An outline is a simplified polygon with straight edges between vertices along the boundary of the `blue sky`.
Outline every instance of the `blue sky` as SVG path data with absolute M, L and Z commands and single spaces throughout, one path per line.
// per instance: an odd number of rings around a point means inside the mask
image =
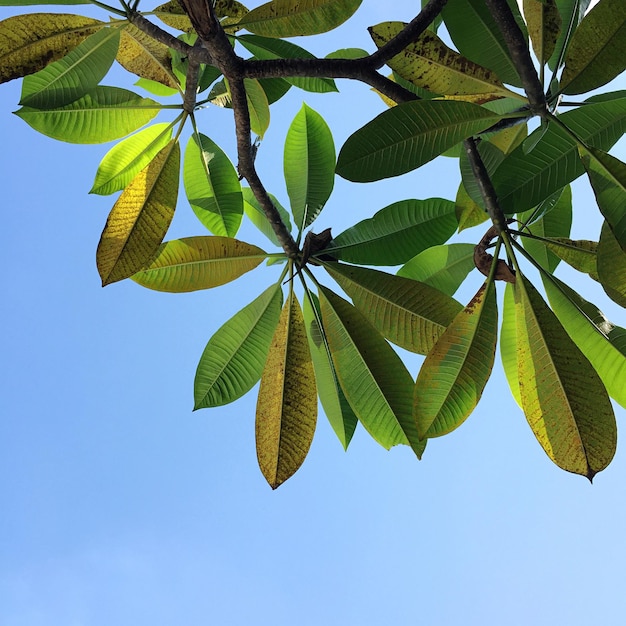
M 109 146 L 79 146 L 59 143 L 37 134 L 15 116 L 20 85 L 16 82 L 1 86 L 0 108 L 3 244 L 0 250 L 2 301 L 0 428 L 0 626 L 262 625 L 495 624 L 622 624 L 626 606 L 622 565 L 626 560 L 626 459 L 620 445 L 614 461 L 593 483 L 555 468 L 538 445 L 509 391 L 498 362 L 479 407 L 463 426 L 447 437 L 431 442 L 421 463 L 406 449 L 382 450 L 359 428 L 346 454 L 322 414 L 309 456 L 296 476 L 272 493 L 258 470 L 254 445 L 255 392 L 224 408 L 192 412 L 192 384 L 197 361 L 213 331 L 276 278 L 276 268 L 260 267 L 240 280 L 215 290 L 182 295 L 158 294 L 128 281 L 101 289 L 95 265 L 95 248 L 114 198 L 87 196 L 97 165 Z M 304 100 L 327 119 L 339 148 L 347 136 L 384 107 L 368 87 L 341 83 L 341 94 L 317 96 L 294 90 L 272 109 L 272 123 L 258 155 L 259 170 L 269 190 L 287 203 L 282 174 L 282 150 L 286 129 Z M 455 197 L 459 176 L 454 160 L 441 159 L 412 174 L 375 184 L 354 185 L 337 178 L 335 190 L 314 228 L 332 227 L 335 234 L 392 202 L 408 198 Z M 364 27 L 386 19 L 410 19 L 415 2 L 396 2 L 393 11 L 367 0 L 353 22 L 321 38 L 297 41 L 320 55 L 348 45 L 373 49 Z M 582 179 L 575 185 L 575 237 L 597 238 L 600 223 L 593 196 Z M 211 108 L 199 115 L 200 129 L 234 157 L 230 112 Z M 168 239 L 204 232 L 182 197 Z M 580 275 L 563 273 L 606 310 L 610 318 L 624 326 L 624 315 Z M 239 239 L 265 245 L 252 227 L 243 226 Z M 463 233 L 458 241 L 477 242 L 484 229 Z M 463 297 L 468 298 L 483 280 L 475 272 Z M 420 359 L 408 357 L 409 369 L 416 374 Z M 128 81 L 119 71 L 104 82 Z M 612 153 L 626 160 L 623 141 Z M 14 9 L 0 9 L 0 17 L 19 13 Z M 624 410 L 617 406 L 618 426 L 624 421 Z

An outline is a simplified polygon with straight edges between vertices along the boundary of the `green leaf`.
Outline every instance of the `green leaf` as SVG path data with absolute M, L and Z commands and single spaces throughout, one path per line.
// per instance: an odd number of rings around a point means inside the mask
M 491 373 L 494 361 L 497 337 L 497 306 L 495 285 L 493 280 L 485 283 L 466 307 L 459 312 L 427 355 L 418 375 L 414 391 L 413 414 L 421 438 L 441 436 L 454 430 L 469 416 L 478 403 Z
M 259 204 L 250 188 L 242 188 L 244 205 L 243 205 L 245 213 L 255 226 L 273 243 L 280 248 L 281 244 L 276 235 L 263 210 Z M 274 206 L 277 210 L 283 223 L 290 233 L 292 228 L 288 212 L 280 204 L 273 194 L 268 194 Z
M 109 150 L 102 160 L 98 168 L 93 186 L 90 192 L 102 195 L 107 195 L 125 188 L 142 169 L 169 143 L 172 133 L 172 123 L 161 123 L 152 125 L 119 142 Z
M 268 100 L 264 90 L 258 80 L 254 79 L 244 79 L 246 93 L 250 117 L 250 125 L 252 131 L 262 138 L 269 126 L 270 120 L 270 113 Z
M 425 200 L 406 200 L 394 203 L 377 212 L 373 217 L 362 221 L 335 237 L 324 253 L 347 262 L 369 265 L 397 265 L 405 262 L 428 247 L 445 242 L 454 234 L 457 225 L 454 202 L 439 198 L 433 198 Z
M 397 345 L 410 351 L 422 354 L 427 354 L 462 307 L 457 301 L 427 284 L 371 269 L 333 263 L 324 263 L 324 267 L 332 277 L 350 297 L 356 307 L 383 336 Z
M 314 55 L 302 48 L 288 41 L 254 35 L 241 35 L 237 39 L 242 45 L 258 59 L 267 60 L 282 58 L 287 59 L 315 59 Z M 338 91 L 334 80 L 326 78 L 306 77 L 287 77 L 283 79 L 290 84 L 307 91 L 319 93 L 325 93 Z
M 602 228 L 597 254 L 597 269 L 599 279 L 605 291 L 610 298 L 622 307 L 626 307 L 626 253 L 619 243 L 609 225 L 605 222 Z
M 107 73 L 115 59 L 120 39 L 120 31 L 116 28 L 104 28 L 89 36 L 67 55 L 58 61 L 52 63 L 34 74 L 26 76 L 23 81 L 20 105 L 36 108 L 51 109 L 61 107 L 78 99 L 97 86 Z
M 515 149 L 499 166 L 492 179 L 501 206 L 507 215 L 523 211 L 536 205 L 578 177 L 585 171 L 578 154 L 577 144 L 569 135 L 556 124 L 551 123 L 543 136 L 530 154 L 526 154 L 522 146 Z M 587 145 L 607 151 L 626 131 L 626 98 L 590 104 L 560 115 L 559 119 L 577 135 Z M 535 133 L 544 131 L 538 128 Z
M 543 243 L 547 248 L 560 259 L 567 263 L 572 267 L 581 272 L 589 274 L 594 280 L 598 280 L 597 269 L 597 254 L 598 242 L 586 240 L 574 240 L 563 237 L 554 237 Z
M 323 118 L 304 103 L 289 128 L 285 142 L 284 157 L 284 174 L 292 212 L 298 229 L 302 230 L 311 224 L 323 208 L 331 193 L 334 185 L 334 174 L 336 158 L 332 133 Z
M 44 68 L 50 63 L 62 58 L 89 36 L 106 26 L 103 22 L 91 18 L 69 14 L 36 13 L 10 17 L 0 22 L 0 84 L 5 82 L 31 74 Z
M 569 335 L 590 362 L 602 380 L 608 392 L 621 406 L 626 407 L 626 355 L 611 343 L 609 334 L 615 327 L 594 304 L 587 301 L 560 280 L 552 276 L 544 276 L 543 281 L 551 306 Z
M 555 49 L 561 30 L 562 23 L 556 0 L 523 0 L 523 6 L 524 14 L 526 19 L 535 55 L 542 65 L 548 61 Z
M 169 1 L 156 7 L 152 13 L 155 16 L 168 26 L 177 30 L 189 33 L 193 31 L 190 19 L 184 10 L 179 0 L 169 0 Z
M 470 60 L 494 71 L 501 80 L 512 85 L 521 86 L 521 82 L 503 36 L 489 10 L 483 0 L 448 0 L 442 11 L 445 24 L 451 39 L 460 53 Z M 509 6 L 519 19 L 519 10 L 515 1 L 510 1 Z
M 98 86 L 80 99 L 60 108 L 48 110 L 41 110 L 28 107 L 23 107 L 14 113 L 39 132 L 54 139 L 74 143 L 86 144 L 107 142 L 127 135 L 150 121 L 159 111 L 162 106 L 153 100 L 141 97 L 122 88 Z
M 144 287 L 160 291 L 179 293 L 211 288 L 226 284 L 258 266 L 268 255 L 256 246 L 227 237 L 211 236 L 199 236 L 170 241 L 161 245 L 155 257 L 149 265 L 131 278 Z
M 622 249 L 626 251 L 626 213 L 624 209 L 626 202 L 626 164 L 612 156 L 599 150 L 581 148 L 580 151 L 582 160 L 588 175 L 599 208 L 612 230 Z
M 208 137 L 200 133 L 190 137 L 185 153 L 183 175 L 186 194 L 194 212 L 203 225 L 212 233 L 219 236 L 234 237 L 239 229 L 243 214 L 243 197 L 237 172 L 225 153 Z
M 224 405 L 234 401 L 246 394 L 258 381 L 262 374 L 275 330 L 279 322 L 282 303 L 282 291 L 279 284 L 271 286 L 219 328 L 209 341 L 199 361 L 194 382 L 194 410 Z
M 516 320 L 515 299 L 513 287 L 512 283 L 507 283 L 505 287 L 502 315 L 502 322 L 499 341 L 501 359 L 506 378 L 513 396 L 518 405 L 522 408 L 517 358 L 517 333 Z
M 173 89 L 178 89 L 178 83 L 172 71 L 172 59 L 169 48 L 132 24 L 128 24 L 122 31 L 121 41 L 116 60 L 128 71 L 142 78 L 155 81 Z
M 475 245 L 460 243 L 434 246 L 425 250 L 401 267 L 397 274 L 414 280 L 423 282 L 451 296 L 455 293 L 470 272 L 475 269 L 474 256 Z
M 515 286 L 518 372 L 522 404 L 528 423 L 546 453 L 561 468 L 587 477 L 591 480 L 596 473 L 607 467 L 614 455 L 617 435 L 614 413 L 605 387 L 591 364 L 572 340 L 533 286 L 518 271 Z
M 256 412 L 256 446 L 259 465 L 264 476 L 273 490 L 291 477 L 301 466 L 309 450 L 315 431 L 317 415 L 317 394 L 314 371 L 308 345 L 303 315 L 295 295 L 290 291 L 275 331 L 261 379 Z
M 360 6 L 362 0 L 273 0 L 252 10 L 239 21 L 237 26 L 259 35 L 270 37 L 281 38 L 319 34 L 332 30 L 347 20 Z
M 312 358 L 320 401 L 331 426 L 345 449 L 347 449 L 356 428 L 358 422 L 339 384 L 332 359 L 329 345 L 322 328 L 319 302 L 315 294 L 308 291 L 304 303 L 304 317 L 310 351 Z
M 90 4 L 90 0 L 0 0 L 0 6 L 21 6 L 44 5 L 67 5 Z
M 480 207 L 484 207 L 484 202 L 479 183 L 474 174 L 467 154 L 464 149 L 461 155 L 459 163 L 461 172 L 463 186 L 471 199 Z M 482 160 L 488 171 L 493 175 L 506 156 L 501 150 L 494 145 L 486 141 L 481 141 L 477 147 Z
M 151 94 L 160 97 L 170 97 L 178 94 L 179 93 L 178 89 L 174 89 L 166 86 L 158 82 L 142 78 L 140 78 L 133 84 L 147 91 Z
M 462 181 L 458 189 L 455 204 L 455 213 L 458 223 L 458 232 L 483 223 L 488 219 L 488 214 L 482 207 L 469 196 Z
M 418 168 L 463 140 L 495 124 L 502 117 L 480 107 L 466 102 L 438 101 L 413 101 L 398 105 L 382 113 L 350 136 L 341 149 L 337 165 L 337 173 L 344 178 L 356 182 L 368 182 L 399 175 Z
M 561 18 L 561 30 L 553 53 L 549 60 L 549 67 L 553 70 L 558 69 L 557 64 L 561 65 L 571 40 L 573 34 L 585 14 L 590 3 L 590 0 L 556 0 L 557 5 Z
M 469 60 L 446 46 L 438 36 L 430 31 L 424 31 L 415 42 L 408 45 L 404 50 L 389 61 L 388 65 L 403 78 L 418 86 L 434 93 L 445 95 L 482 95 L 482 101 L 500 97 L 512 96 L 521 98 L 506 88 L 495 73 Z M 407 25 L 401 22 L 384 22 L 368 29 L 376 45 L 380 48 L 400 33 Z
M 578 94 L 590 91 L 604 85 L 623 72 L 626 67 L 626 4 L 621 0 L 602 0 L 584 18 L 574 33 L 565 60 L 565 66 L 560 81 L 560 91 L 567 94 Z
M 167 231 L 174 214 L 177 199 L 180 164 L 180 148 L 177 141 L 171 141 L 132 181 L 118 199 L 109 215 L 97 249 L 96 262 L 103 286 L 129 277 L 148 264 L 155 254 Z
M 540 218 L 527 226 L 526 230 L 532 235 L 543 238 L 552 237 L 569 237 L 572 223 L 572 197 L 571 188 L 568 186 L 563 189 L 553 207 Z M 559 263 L 560 257 L 548 250 L 545 243 L 531 238 L 523 237 L 522 240 L 524 247 L 540 265 L 551 273 L 554 272 Z M 524 217 L 520 216 L 521 221 Z
M 374 439 L 387 449 L 395 445 L 410 443 L 419 458 L 425 444 L 419 440 L 412 414 L 412 377 L 398 356 L 376 330 L 353 306 L 327 288 L 320 286 L 320 303 L 324 330 L 329 344 L 336 372 L 344 393 L 358 419 Z

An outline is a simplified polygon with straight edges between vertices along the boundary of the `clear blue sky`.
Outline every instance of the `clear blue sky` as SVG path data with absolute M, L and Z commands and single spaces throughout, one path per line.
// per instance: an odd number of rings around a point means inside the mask
M 37 134 L 10 112 L 17 108 L 20 84 L 0 86 L 0 111 L 3 238 L 0 261 L 2 343 L 0 350 L 0 626 L 196 626 L 440 625 L 622 625 L 626 611 L 622 565 L 626 560 L 626 456 L 620 446 L 613 464 L 593 482 L 558 470 L 541 450 L 509 392 L 498 362 L 479 408 L 453 435 L 431 442 L 421 463 L 406 448 L 384 451 L 359 428 L 346 454 L 322 414 L 308 459 L 296 476 L 272 493 L 257 468 L 254 441 L 255 392 L 224 408 L 192 412 L 192 384 L 197 361 L 213 331 L 276 277 L 276 268 L 260 267 L 244 279 L 215 290 L 182 295 L 153 293 L 128 281 L 102 289 L 95 266 L 95 248 L 114 198 L 87 196 L 99 161 L 109 147 L 62 144 Z M 304 101 L 324 115 L 333 130 L 338 148 L 347 136 L 384 107 L 368 87 L 340 83 L 342 94 L 317 97 L 295 89 L 272 110 L 272 123 L 257 159 L 269 189 L 287 204 L 282 175 L 282 148 L 287 126 Z M 316 224 L 316 231 L 331 226 L 335 234 L 392 202 L 408 198 L 455 197 L 459 179 L 456 161 L 440 159 L 415 173 L 376 184 L 354 185 L 337 178 L 335 192 Z M 353 22 L 322 38 L 297 41 L 320 55 L 348 45 L 373 49 L 364 27 L 388 19 L 411 19 L 416 2 L 365 2 Z M 575 186 L 575 237 L 596 238 L 599 232 L 598 211 L 585 181 Z M 200 114 L 200 128 L 234 157 L 230 112 L 211 108 Z M 204 233 L 183 197 L 168 238 Z M 584 292 L 602 306 L 607 299 L 574 274 Z M 266 245 L 252 227 L 244 226 L 239 238 Z M 625 326 L 623 311 L 606 305 L 608 316 Z M 458 241 L 476 242 L 484 229 L 463 233 Z M 465 299 L 482 280 L 475 272 Z M 623 141 L 612 153 L 626 160 Z M 409 368 L 416 374 L 420 360 L 409 357 Z M 14 9 L 0 9 L 1 18 L 21 12 Z M 617 407 L 618 424 L 624 423 L 624 410 Z

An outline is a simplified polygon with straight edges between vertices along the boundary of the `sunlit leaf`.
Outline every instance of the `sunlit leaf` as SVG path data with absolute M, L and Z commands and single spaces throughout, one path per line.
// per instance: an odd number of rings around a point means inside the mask
M 88 37 L 63 58 L 48 65 L 43 69 L 23 79 L 20 105 L 36 108 L 52 109 L 64 106 L 78 99 L 97 86 L 107 73 L 115 59 L 120 39 L 120 31 L 116 28 L 106 28 L 98 31 Z
M 119 142 L 109 150 L 102 160 L 98 168 L 93 186 L 90 192 L 102 195 L 107 195 L 125 188 L 140 171 L 169 143 L 172 133 L 172 124 L 166 123 L 152 125 Z
M 256 446 L 258 462 L 262 472 L 271 487 L 275 489 L 294 474 L 304 461 L 314 436 L 317 414 L 317 394 L 314 371 L 308 344 L 302 311 L 294 294 L 291 291 L 283 309 L 273 337 L 261 379 L 256 411 Z
M 571 339 L 536 290 L 519 272 L 514 288 L 516 315 L 518 373 L 522 405 L 528 422 L 547 455 L 562 469 L 591 478 L 609 464 L 614 455 L 616 443 L 616 425 L 612 407 L 605 387 L 591 364 Z
M 475 268 L 474 257 L 475 246 L 471 244 L 455 243 L 453 244 L 434 246 L 423 251 L 398 270 L 397 275 L 426 283 L 448 295 L 452 296 L 457 290 L 468 275 Z
M 561 30 L 562 23 L 556 0 L 523 0 L 523 9 L 527 24 L 535 55 L 541 64 L 546 63 L 553 53 Z
M 412 415 L 412 377 L 398 356 L 382 337 L 352 305 L 325 287 L 320 287 L 320 303 L 324 330 L 329 344 L 337 376 L 346 397 L 358 419 L 374 439 L 384 447 L 388 449 L 397 444 L 410 444 L 418 456 L 422 454 L 424 443 L 420 442 Z
M 270 121 L 270 114 L 269 105 L 266 94 L 258 80 L 254 79 L 244 79 L 246 93 L 250 117 L 250 124 L 252 131 L 262 138 L 269 127 Z
M 507 283 L 505 288 L 502 312 L 502 322 L 499 340 L 500 352 L 503 369 L 512 394 L 518 405 L 522 406 L 519 382 L 519 376 L 517 360 L 517 335 L 516 320 L 515 299 L 513 287 L 512 283 Z
M 62 58 L 89 36 L 104 27 L 105 23 L 94 19 L 77 15 L 65 14 L 36 13 L 10 17 L 0 22 L 0 84 L 5 82 L 31 74 L 40 70 L 50 63 Z
M 589 274 L 594 280 L 598 280 L 597 269 L 597 254 L 598 242 L 587 240 L 574 240 L 562 237 L 554 237 L 545 242 L 546 247 L 554 254 L 572 267 L 581 272 Z
M 335 258 L 352 263 L 371 265 L 397 265 L 405 262 L 426 248 L 446 241 L 454 234 L 457 224 L 455 213 L 455 205 L 451 201 L 439 198 L 432 198 L 425 200 L 406 200 L 394 203 L 377 212 L 373 217 L 362 221 L 336 236 L 325 252 Z
M 185 153 L 183 173 L 186 194 L 197 217 L 208 230 L 216 235 L 234 237 L 239 229 L 243 214 L 243 200 L 240 182 L 236 170 L 225 153 L 207 136 L 199 133 L 190 137 Z
M 284 174 L 292 212 L 297 227 L 301 230 L 310 225 L 321 211 L 331 194 L 334 184 L 336 156 L 332 134 L 323 117 L 304 103 L 289 128 L 285 142 L 284 155 Z
M 467 138 L 495 124 L 501 117 L 471 103 L 448 101 L 414 101 L 398 105 L 382 113 L 350 136 L 341 149 L 337 165 L 337 173 L 344 178 L 356 182 L 367 182 L 399 175 L 415 169 Z
M 258 381 L 262 374 L 275 330 L 279 321 L 282 302 L 282 291 L 279 285 L 272 285 L 258 297 L 222 325 L 210 339 L 199 361 L 194 382 L 194 410 L 228 404 L 245 395 Z
M 273 0 L 254 9 L 248 13 L 238 22 L 237 26 L 259 35 L 270 37 L 282 38 L 318 34 L 332 30 L 347 20 L 360 6 L 362 0 Z
M 561 28 L 554 52 L 549 60 L 549 67 L 555 71 L 558 60 L 562 63 L 573 34 L 588 8 L 591 0 L 557 0 L 557 5 L 561 18 Z
M 394 343 L 410 351 L 422 354 L 427 354 L 462 307 L 457 301 L 427 284 L 376 270 L 334 263 L 325 263 L 324 267 L 334 279 L 350 297 L 356 307 L 381 334 Z
M 599 279 L 605 291 L 610 298 L 621 306 L 626 308 L 626 253 L 619 243 L 606 221 L 603 225 L 597 252 L 597 269 Z
M 129 277 L 147 265 L 154 256 L 166 233 L 173 217 L 177 199 L 180 164 L 180 148 L 177 141 L 172 141 L 135 177 L 118 199 L 109 215 L 97 249 L 96 262 L 103 286 Z
M 455 213 L 458 223 L 458 232 L 485 222 L 488 218 L 487 212 L 477 203 L 470 197 L 462 181 L 458 189 L 455 204 Z
M 347 449 L 356 428 L 358 422 L 339 384 L 332 359 L 327 339 L 322 329 L 319 302 L 315 294 L 308 292 L 312 302 L 306 297 L 304 303 L 304 317 L 311 356 L 313 361 L 318 393 L 322 406 L 331 426 L 345 449 Z
M 127 135 L 150 121 L 159 111 L 162 106 L 153 100 L 141 97 L 123 88 L 98 86 L 83 97 L 63 107 L 49 110 L 43 110 L 26 107 L 20 109 L 15 113 L 37 131 L 52 138 L 72 143 L 104 143 Z
M 602 86 L 623 72 L 626 67 L 626 4 L 621 0 L 602 0 L 586 15 L 573 34 L 565 59 L 565 67 L 560 79 L 560 90 L 567 94 L 578 94 L 587 92 Z
M 281 244 L 263 210 L 254 195 L 251 189 L 246 187 L 242 189 L 244 204 L 244 212 L 252 222 L 271 242 L 280 247 Z M 291 225 L 288 212 L 284 208 L 272 194 L 268 194 L 274 206 L 278 212 L 284 225 L 286 226 L 288 232 L 291 232 Z
M 159 19 L 168 26 L 177 30 L 185 32 L 192 32 L 193 28 L 190 20 L 188 16 L 185 12 L 179 0 L 171 0 L 156 7 L 152 13 Z
M 135 281 L 145 287 L 160 291 L 173 292 L 186 292 L 217 287 L 233 280 L 258 266 L 268 255 L 258 247 L 228 237 L 210 236 L 184 238 L 167 242 L 161 245 L 156 256 L 148 266 L 131 278 Z

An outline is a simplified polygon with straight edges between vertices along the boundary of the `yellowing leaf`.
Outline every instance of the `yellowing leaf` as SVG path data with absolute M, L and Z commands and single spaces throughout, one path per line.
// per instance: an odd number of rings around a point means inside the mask
M 106 25 L 102 22 L 91 18 L 69 14 L 34 13 L 12 17 L 0 22 L 0 83 L 31 74 L 40 70 L 50 63 L 63 57 L 90 35 Z
M 619 243 L 608 223 L 604 222 L 601 233 L 597 254 L 597 267 L 599 279 L 605 291 L 610 298 L 621 306 L 626 308 L 626 253 Z
M 139 173 L 121 195 L 110 213 L 98 246 L 96 258 L 98 270 L 102 279 L 103 286 L 127 278 L 147 265 L 155 254 L 166 233 L 174 213 L 178 191 L 180 159 L 180 148 L 178 142 L 172 141 L 169 145 L 158 153 L 154 160 Z
M 516 315 L 518 376 L 522 407 L 533 432 L 546 453 L 561 468 L 587 477 L 591 480 L 596 473 L 607 467 L 614 455 L 617 435 L 614 413 L 605 387 L 591 364 L 572 340 L 533 286 L 518 272 L 514 290 Z
M 540 63 L 545 63 L 551 56 L 554 51 L 561 29 L 561 19 L 556 0 L 523 0 L 524 15 L 528 26 L 529 36 L 530 36 L 535 54 Z
M 306 457 L 314 435 L 317 415 L 317 394 L 313 366 L 307 340 L 303 316 L 295 295 L 291 292 L 283 308 L 279 322 L 273 337 L 266 363 L 261 379 L 256 412 L 256 445 L 258 462 L 262 472 L 273 490 L 295 473 Z

